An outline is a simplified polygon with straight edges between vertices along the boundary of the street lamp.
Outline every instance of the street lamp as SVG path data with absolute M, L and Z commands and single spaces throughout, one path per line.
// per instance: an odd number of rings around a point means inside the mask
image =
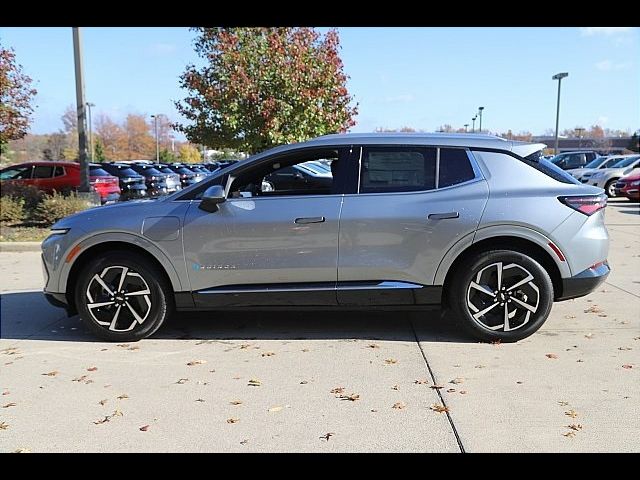
M 552 78 L 554 80 L 558 80 L 557 108 L 556 119 L 555 139 L 555 143 L 554 154 L 558 155 L 558 146 L 559 138 L 558 140 L 559 123 L 560 103 L 561 81 L 564 78 L 568 77 L 569 74 L 567 72 L 564 72 L 553 75 Z
M 158 127 L 158 115 L 156 114 L 155 115 L 151 115 L 151 118 L 155 119 L 154 120 L 154 128 L 156 144 L 156 162 L 159 163 L 159 148 Z
M 91 108 L 96 106 L 92 103 L 87 101 L 86 106 L 88 107 L 89 133 L 89 153 L 90 161 L 94 160 L 93 138 L 92 125 L 92 112 Z
M 470 124 L 464 124 L 465 129 L 465 133 L 469 132 L 468 131 L 468 125 Z
M 481 106 L 480 108 L 479 106 L 479 132 L 482 133 L 482 113 L 485 107 Z
M 581 127 L 578 127 L 574 130 L 576 130 L 579 140 L 579 150 L 581 147 L 581 142 L 583 134 L 585 130 L 585 129 Z
M 473 117 L 472 118 L 472 133 L 476 132 L 475 131 L 475 123 L 477 116 L 477 115 Z

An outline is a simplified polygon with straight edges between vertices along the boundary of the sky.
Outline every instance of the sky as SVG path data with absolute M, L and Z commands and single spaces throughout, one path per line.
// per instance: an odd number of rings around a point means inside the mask
M 483 128 L 494 132 L 525 131 L 540 134 L 555 126 L 557 83 L 550 78 L 557 72 L 569 72 L 569 77 L 562 80 L 560 129 L 597 124 L 613 129 L 637 130 L 640 126 L 640 29 L 629 27 L 570 27 L 534 28 L 479 27 L 379 28 L 348 27 L 339 29 L 345 73 L 350 76 L 348 89 L 360 107 L 353 132 L 370 132 L 377 128 L 400 128 L 405 126 L 432 132 L 445 123 L 457 128 L 471 121 L 479 106 L 484 106 Z M 193 50 L 194 32 L 186 28 L 114 28 L 82 28 L 86 100 L 95 104 L 93 117 L 103 112 L 120 121 L 127 113 L 166 114 L 173 121 L 181 120 L 172 102 L 186 97 L 186 92 L 180 88 L 178 78 L 188 63 L 203 64 Z M 34 80 L 38 91 L 32 133 L 49 133 L 63 127 L 60 117 L 68 105 L 75 105 L 75 84 L 71 28 L 0 28 L 0 45 L 15 48 L 17 60 Z

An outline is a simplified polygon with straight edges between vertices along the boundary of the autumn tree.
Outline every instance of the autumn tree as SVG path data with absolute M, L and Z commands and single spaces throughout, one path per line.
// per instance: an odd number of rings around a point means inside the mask
M 165 148 L 164 148 L 159 151 L 159 161 L 162 163 L 172 163 L 176 161 L 177 159 L 176 155 L 171 151 Z
M 179 158 L 181 162 L 188 163 L 198 163 L 202 161 L 201 155 L 199 149 L 193 145 L 189 144 L 185 144 L 180 147 L 179 152 Z
M 31 123 L 31 117 L 34 110 L 33 100 L 37 92 L 32 86 L 33 80 L 24 73 L 21 65 L 16 62 L 14 50 L 5 48 L 0 44 L 0 153 L 4 150 L 4 146 L 8 141 L 19 139 L 25 136 Z
M 124 126 L 127 142 L 127 148 L 125 156 L 127 160 L 148 159 L 155 158 L 155 140 L 150 131 L 150 125 L 148 124 L 144 115 L 134 114 L 129 114 L 126 118 Z
M 123 128 L 115 122 L 106 114 L 100 114 L 95 121 L 95 127 L 96 135 L 102 146 L 106 157 L 112 160 L 122 160 L 127 158 L 126 153 L 128 145 L 127 136 Z
M 346 88 L 347 75 L 343 72 L 343 64 L 338 54 L 339 40 L 337 32 L 333 29 L 323 36 L 313 28 L 303 27 L 279 28 L 195 28 L 198 34 L 195 45 L 195 52 L 207 62 L 201 69 L 189 64 L 180 78 L 180 85 L 188 91 L 188 97 L 176 103 L 176 108 L 190 123 L 175 125 L 178 130 L 184 132 L 190 141 L 219 149 L 226 147 L 255 152 L 280 144 L 303 141 L 314 136 L 345 131 L 355 124 L 354 117 L 357 113 L 357 106 L 350 106 L 352 99 Z

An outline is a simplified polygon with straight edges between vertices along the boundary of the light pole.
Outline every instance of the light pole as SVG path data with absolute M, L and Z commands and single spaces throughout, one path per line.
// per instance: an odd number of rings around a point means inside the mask
M 479 132 L 482 133 L 482 113 L 485 107 L 481 106 L 480 108 L 479 106 Z
M 470 124 L 464 124 L 465 129 L 465 133 L 469 132 L 468 131 L 468 125 Z
M 89 129 L 88 127 L 89 135 L 89 157 L 90 161 L 94 160 L 93 138 L 92 127 L 92 112 L 91 108 L 96 106 L 92 103 L 87 101 L 86 105 L 88 109 L 88 113 Z
M 477 115 L 473 117 L 472 118 L 472 133 L 475 133 L 475 123 L 477 116 Z
M 87 126 L 85 98 L 85 91 L 83 77 L 82 50 L 81 31 L 79 27 L 72 27 L 73 36 L 74 58 L 75 70 L 76 92 L 77 116 L 78 120 L 77 124 L 78 128 L 79 152 L 80 174 L 80 182 L 79 191 L 85 193 L 90 192 L 89 175 L 89 170 L 87 158 L 87 138 L 86 134 Z
M 560 102 L 561 84 L 561 80 L 569 75 L 567 72 L 563 72 L 553 75 L 552 78 L 554 80 L 558 80 L 557 108 L 556 117 L 555 141 L 554 154 L 557 155 L 558 153 L 558 146 L 559 138 L 558 140 L 559 124 Z
M 159 148 L 158 127 L 158 115 L 156 114 L 155 115 L 151 115 L 151 118 L 155 119 L 154 120 L 154 128 L 156 144 L 156 162 L 159 163 Z

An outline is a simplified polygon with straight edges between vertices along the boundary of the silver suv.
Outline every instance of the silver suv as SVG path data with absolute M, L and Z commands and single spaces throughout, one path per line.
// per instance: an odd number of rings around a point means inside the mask
M 65 307 L 70 315 L 77 312 L 88 328 L 103 339 L 131 342 L 152 335 L 175 311 L 281 307 L 304 308 L 416 308 L 438 304 L 475 337 L 484 340 L 516 341 L 534 333 L 548 317 L 553 302 L 588 294 L 608 276 L 608 234 L 604 224 L 605 196 L 602 189 L 583 184 L 539 156 L 545 145 L 509 141 L 486 135 L 460 134 L 349 134 L 325 136 L 303 143 L 278 147 L 215 172 L 204 181 L 162 199 L 95 208 L 58 221 L 42 245 L 47 297 L 54 305 Z M 323 184 L 302 181 L 264 190 L 265 178 L 285 168 L 314 160 L 330 166 L 333 181 Z

